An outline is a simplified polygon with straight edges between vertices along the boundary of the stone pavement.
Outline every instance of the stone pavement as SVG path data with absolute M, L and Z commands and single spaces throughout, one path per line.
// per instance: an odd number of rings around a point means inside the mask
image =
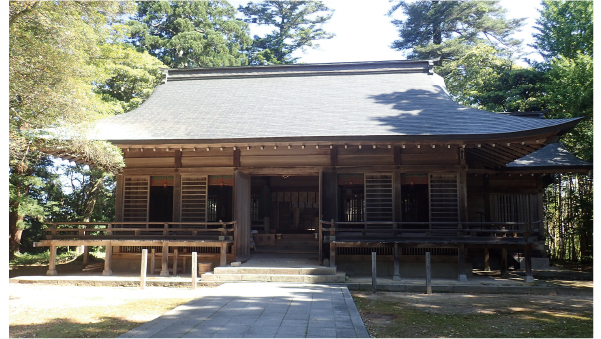
M 336 285 L 257 283 L 227 283 L 213 289 L 204 296 L 184 304 L 145 324 L 124 334 L 120 338 L 140 337 L 189 338 L 305 338 L 369 338 L 368 333 L 346 286 Z

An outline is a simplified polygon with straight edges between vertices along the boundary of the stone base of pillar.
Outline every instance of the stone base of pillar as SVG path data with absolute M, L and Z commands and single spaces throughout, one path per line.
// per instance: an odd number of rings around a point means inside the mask
M 102 275 L 105 276 L 111 276 L 112 274 L 112 270 L 103 270 Z
M 392 279 L 394 281 L 400 281 L 402 280 L 400 275 L 394 275 Z
M 458 277 L 458 281 L 461 282 L 467 282 L 468 280 L 467 281 L 467 276 L 465 275 L 459 275 Z
M 530 275 L 527 275 L 524 280 L 524 282 L 529 283 L 535 282 L 534 281 L 534 277 Z
M 168 277 L 169 275 L 169 271 L 161 271 L 160 274 L 160 276 L 164 277 Z
M 46 275 L 49 276 L 55 276 L 57 275 L 57 271 L 56 269 L 54 270 L 47 270 Z

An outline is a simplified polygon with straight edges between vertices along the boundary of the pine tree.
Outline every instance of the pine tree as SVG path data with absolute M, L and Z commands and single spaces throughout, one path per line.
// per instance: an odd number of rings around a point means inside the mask
M 137 15 L 128 23 L 131 27 L 130 42 L 142 50 L 146 50 L 170 68 L 233 66 L 246 64 L 247 60 L 242 52 L 252 41 L 248 35 L 249 30 L 247 24 L 235 18 L 236 9 L 227 2 L 213 1 L 144 1 L 138 3 Z
M 291 56 L 297 50 L 304 51 L 308 48 L 316 48 L 320 46 L 314 41 L 334 38 L 335 34 L 322 30 L 321 25 L 327 22 L 332 16 L 334 11 L 330 9 L 321 1 L 265 1 L 258 3 L 249 2 L 245 7 L 241 6 L 237 9 L 245 15 L 247 23 L 272 26 L 276 29 L 262 37 L 254 36 L 253 44 L 246 50 L 249 55 L 250 64 L 289 64 L 294 63 L 300 58 Z

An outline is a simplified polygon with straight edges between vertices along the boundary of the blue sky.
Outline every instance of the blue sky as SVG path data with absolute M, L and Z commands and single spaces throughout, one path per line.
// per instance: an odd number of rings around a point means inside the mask
M 386 13 L 393 4 L 387 0 L 356 1 L 342 0 L 324 0 L 324 3 L 335 11 L 331 20 L 322 27 L 327 31 L 337 34 L 333 39 L 320 41 L 320 48 L 308 50 L 304 53 L 295 54 L 295 56 L 301 57 L 300 62 L 311 63 L 392 60 L 405 59 L 404 54 L 388 47 L 397 37 L 397 32 Z M 540 6 L 540 0 L 502 0 L 500 4 L 508 10 L 507 18 L 526 18 L 526 24 L 516 37 L 524 40 L 524 49 L 530 50 L 526 44 L 531 43 L 532 27 L 539 15 L 537 10 Z M 265 26 L 251 25 L 252 34 L 262 35 L 272 29 Z M 240 5 L 245 5 L 248 1 L 239 0 L 229 1 L 236 9 Z M 399 9 L 392 17 L 400 19 L 402 13 Z M 534 58 L 538 55 L 532 54 L 529 58 Z

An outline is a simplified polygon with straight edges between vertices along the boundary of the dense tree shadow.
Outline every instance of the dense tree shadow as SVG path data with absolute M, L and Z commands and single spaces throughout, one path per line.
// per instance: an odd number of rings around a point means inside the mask
M 543 120 L 509 116 L 462 106 L 454 102 L 445 92 L 441 86 L 433 86 L 438 90 L 434 92 L 422 89 L 413 89 L 369 96 L 375 103 L 388 106 L 400 112 L 396 115 L 390 116 L 372 117 L 372 119 L 387 127 L 393 132 L 401 134 L 422 135 L 473 134 L 506 133 L 552 125 L 556 123 Z

